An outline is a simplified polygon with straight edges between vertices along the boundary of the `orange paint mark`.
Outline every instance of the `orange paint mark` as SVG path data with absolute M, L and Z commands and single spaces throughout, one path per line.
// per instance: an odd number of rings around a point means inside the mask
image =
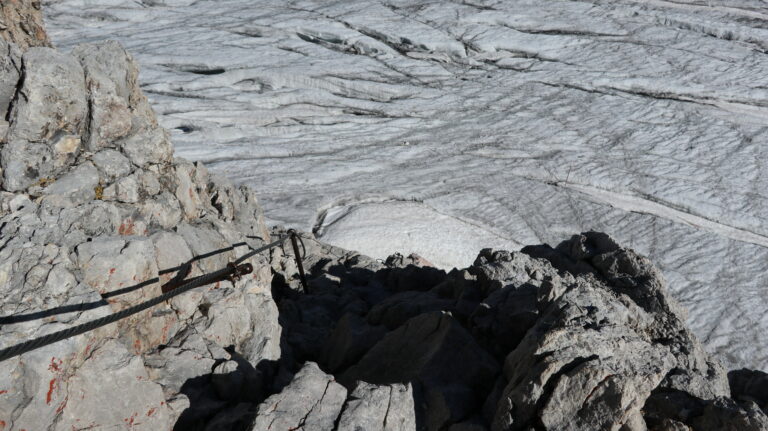
M 50 404 L 52 398 L 52 394 L 55 388 L 56 379 L 54 377 L 49 383 L 49 390 L 47 393 L 46 400 L 46 404 Z
M 1 430 L 5 429 L 6 423 L 5 421 L 0 420 L 0 430 Z
M 155 413 L 156 409 L 157 408 L 150 408 L 148 412 L 147 411 L 147 415 L 148 417 Z

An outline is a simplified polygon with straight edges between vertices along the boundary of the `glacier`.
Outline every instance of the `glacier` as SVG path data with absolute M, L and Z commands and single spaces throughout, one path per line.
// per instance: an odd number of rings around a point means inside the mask
M 381 258 L 393 252 L 415 252 L 444 268 L 468 266 L 482 247 L 518 249 L 521 244 L 552 243 L 579 231 L 602 230 L 659 264 L 675 297 L 689 310 L 688 323 L 707 348 L 729 368 L 747 367 L 768 370 L 768 237 L 765 162 L 768 151 L 768 5 L 756 0 L 429 1 L 91 0 L 45 0 L 44 9 L 50 38 L 61 49 L 106 38 L 119 40 L 142 66 L 141 83 L 164 127 L 170 129 L 178 156 L 204 162 L 213 171 L 255 188 L 270 222 L 314 230 L 322 240 Z

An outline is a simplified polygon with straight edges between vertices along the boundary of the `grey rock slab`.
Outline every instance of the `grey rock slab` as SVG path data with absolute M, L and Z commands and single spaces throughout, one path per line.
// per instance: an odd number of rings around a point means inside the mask
M 423 409 L 426 429 L 436 430 L 457 422 L 479 406 L 492 386 L 499 369 L 496 362 L 449 313 L 429 312 L 412 318 L 397 329 L 388 333 L 354 365 L 340 375 L 340 380 L 350 387 L 358 381 L 379 384 L 388 384 L 398 382 L 410 382 L 415 385 L 414 391 L 421 391 L 422 403 L 417 401 L 417 408 Z
M 10 114 L 10 128 L 8 132 L 8 143 L 2 150 L 2 158 L 4 181 L 4 189 L 15 191 L 26 188 L 41 177 L 55 176 L 64 165 L 60 162 L 56 162 L 52 140 L 63 134 L 79 136 L 84 128 L 88 109 L 85 93 L 83 69 L 74 57 L 60 53 L 50 48 L 36 47 L 29 50 L 22 56 L 24 78 Z
M 93 164 L 87 162 L 76 167 L 71 171 L 60 177 L 52 184 L 46 187 L 42 192 L 46 195 L 52 195 L 66 197 L 72 200 L 73 203 L 85 203 L 91 201 L 95 198 L 95 190 L 99 183 L 99 172 Z
M 149 380 L 149 376 L 144 367 L 141 357 L 133 355 L 116 341 L 110 341 L 93 353 L 68 381 L 68 396 L 77 402 L 69 402 L 66 398 L 61 411 L 61 419 L 55 422 L 55 430 L 68 430 L 84 426 L 149 430 L 167 429 L 173 426 L 160 385 Z
M 322 355 L 322 362 L 329 371 L 338 372 L 351 365 L 358 360 L 385 335 L 387 329 L 381 326 L 373 326 L 366 323 L 365 319 L 353 313 L 347 313 L 339 320 L 325 343 Z
M 118 151 L 113 149 L 105 149 L 94 154 L 91 159 L 94 164 L 99 170 L 101 176 L 110 182 L 127 175 L 133 170 L 129 160 L 124 155 Z
M 292 429 L 297 431 L 324 430 L 333 430 L 335 422 L 340 413 L 347 395 L 347 390 L 335 381 L 333 377 L 322 372 L 315 363 L 307 362 L 294 377 L 290 384 L 279 393 L 271 396 L 259 405 L 257 414 L 250 429 L 254 431 Z
M 130 74 L 137 75 L 136 67 L 131 65 L 126 59 L 127 55 L 120 45 L 114 41 L 108 41 L 98 44 L 87 44 L 76 46 L 72 53 L 80 60 L 84 68 L 89 99 L 89 119 L 87 149 L 94 152 L 112 144 L 115 140 L 128 134 L 131 129 L 131 113 L 129 107 L 129 90 L 127 86 L 131 85 Z
M 335 431 L 355 431 L 359 430 L 374 431 L 416 431 L 416 426 L 413 395 L 411 386 L 407 384 L 378 385 L 361 382 L 349 393 Z

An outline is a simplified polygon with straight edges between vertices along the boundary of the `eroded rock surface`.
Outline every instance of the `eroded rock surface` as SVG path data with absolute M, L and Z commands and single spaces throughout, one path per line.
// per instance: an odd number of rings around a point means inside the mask
M 172 146 L 137 84 L 138 69 L 130 56 L 115 42 L 79 45 L 70 55 L 47 47 L 27 47 L 8 35 L 0 42 L 5 52 L 0 97 L 9 121 L 0 135 L 0 168 L 3 174 L 0 195 L 0 295 L 0 344 L 5 347 L 118 311 L 161 294 L 161 285 L 173 279 L 175 272 L 161 272 L 191 261 L 190 277 L 221 267 L 251 247 L 270 240 L 254 193 L 210 175 L 202 165 L 172 158 Z M 254 399 L 235 390 L 211 395 L 194 381 L 201 375 L 207 380 L 218 363 L 244 357 L 243 365 L 280 358 L 280 328 L 270 291 L 271 271 L 267 255 L 250 258 L 255 272 L 235 282 L 224 280 L 115 323 L 0 363 L 0 430 L 119 429 L 170 429 L 191 417 L 208 415 L 205 405 L 221 406 L 228 399 Z M 249 384 L 259 379 L 252 365 L 248 371 L 218 367 L 217 372 Z M 4 2 L 1 10 L 24 2 Z M 192 258 L 216 251 L 208 260 Z M 30 30 L 34 20 L 21 25 Z

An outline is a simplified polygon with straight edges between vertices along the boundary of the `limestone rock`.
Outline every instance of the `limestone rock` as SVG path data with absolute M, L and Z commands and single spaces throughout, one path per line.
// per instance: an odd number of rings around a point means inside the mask
M 417 427 L 414 412 L 414 402 L 411 384 L 396 383 L 389 385 L 378 385 L 361 382 L 349 394 L 340 417 L 336 431 L 355 431 L 359 430 L 374 431 L 416 431 Z
M 281 392 L 270 397 L 258 406 L 258 412 L 250 429 L 256 431 L 271 429 L 288 429 L 308 431 L 313 430 L 333 430 L 335 421 L 341 411 L 347 392 L 346 388 L 335 382 L 333 377 L 323 373 L 315 363 L 309 362 L 296 374 L 290 384 Z
M 386 329 L 380 326 L 371 326 L 361 317 L 352 313 L 346 313 L 337 323 L 325 344 L 322 357 L 322 362 L 326 368 L 333 372 L 341 371 L 358 360 L 385 335 Z
M 19 94 L 11 109 L 7 143 L 2 149 L 1 157 L 4 179 L 4 189 L 11 191 L 19 191 L 25 189 L 41 178 L 56 177 L 76 156 L 77 148 L 66 142 L 62 143 L 63 135 L 81 135 L 88 109 L 85 96 L 84 73 L 81 65 L 74 57 L 60 53 L 50 48 L 30 48 L 23 56 L 23 81 L 20 85 Z
M 436 430 L 456 422 L 478 408 L 491 386 L 498 370 L 498 364 L 490 355 L 481 349 L 465 329 L 449 315 L 439 312 L 431 312 L 413 318 L 396 330 L 389 333 L 356 363 L 339 377 L 348 387 L 358 381 L 379 384 L 388 384 L 398 382 L 413 382 L 415 391 L 421 391 L 426 404 L 416 408 L 424 408 L 426 430 Z

